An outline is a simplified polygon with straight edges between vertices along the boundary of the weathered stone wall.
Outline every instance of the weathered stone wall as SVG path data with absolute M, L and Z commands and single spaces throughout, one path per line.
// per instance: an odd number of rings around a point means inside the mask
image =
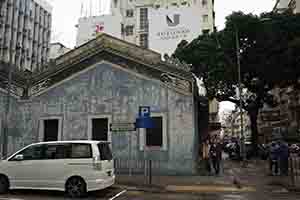
M 17 123 L 19 117 L 21 117 L 17 112 L 17 99 L 16 97 L 12 95 L 10 99 L 10 108 L 8 126 L 8 141 L 9 139 L 8 146 L 8 150 L 9 154 L 13 152 L 14 150 L 18 149 L 20 145 L 22 145 L 20 141 L 21 141 L 22 130 L 20 128 Z M 4 90 L 0 90 L 0 140 L 2 140 L 4 124 L 5 114 L 6 105 L 7 99 L 7 95 Z M 2 151 L 1 153 L 2 148 L 2 144 L 0 141 L 0 155 L 2 155 Z
M 82 72 L 78 75 L 43 93 L 38 96 L 32 98 L 28 101 L 19 101 L 17 110 L 14 114 L 18 127 L 16 138 L 18 138 L 16 147 L 22 146 L 39 140 L 39 121 L 41 118 L 58 117 L 62 118 L 62 140 L 81 139 L 88 139 L 88 117 L 92 115 L 107 115 L 111 117 L 112 122 L 123 121 L 135 121 L 138 111 L 139 106 L 145 105 L 155 108 L 154 112 L 163 113 L 167 118 L 167 150 L 159 150 L 148 152 L 146 157 L 156 160 L 162 160 L 165 164 L 161 167 L 161 171 L 167 173 L 194 173 L 195 147 L 195 139 L 196 135 L 194 118 L 193 95 L 184 95 L 177 92 L 164 86 L 158 81 L 143 77 L 130 73 L 108 63 L 101 63 Z M 144 159 L 144 152 L 140 147 L 140 143 L 139 130 L 136 133 L 112 133 L 112 146 L 115 157 L 120 158 L 129 158 L 129 135 L 131 134 L 132 148 L 132 153 L 133 159 L 140 160 Z

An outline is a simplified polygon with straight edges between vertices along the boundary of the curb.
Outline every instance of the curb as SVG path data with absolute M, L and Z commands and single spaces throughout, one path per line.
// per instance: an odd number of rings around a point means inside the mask
M 143 187 L 133 186 L 118 184 L 113 185 L 116 187 L 122 188 L 126 188 L 129 191 L 138 191 L 152 193 L 164 193 L 168 192 L 165 188 L 165 187 L 158 186 L 154 185 L 146 187 L 145 186 Z
M 193 194 L 204 193 L 227 192 L 238 192 L 249 191 L 253 191 L 254 190 L 250 187 L 246 187 L 246 186 L 242 188 L 236 187 L 236 185 L 208 185 L 190 185 L 192 186 L 169 185 L 164 187 L 160 186 L 155 186 L 141 187 L 135 186 L 121 185 L 115 185 L 115 187 L 117 187 L 125 189 L 129 191 L 135 191 L 151 193 L 195 193 Z M 209 188 L 216 187 L 220 189 L 206 190 L 207 187 L 211 187 Z

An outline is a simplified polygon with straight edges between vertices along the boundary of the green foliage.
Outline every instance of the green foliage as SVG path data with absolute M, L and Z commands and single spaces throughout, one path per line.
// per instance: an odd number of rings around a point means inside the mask
M 255 100 L 257 105 L 261 105 L 269 99 L 268 91 L 276 86 L 285 86 L 291 84 L 296 84 L 300 74 L 300 70 L 299 66 L 300 62 L 299 52 L 300 48 L 300 15 L 287 14 L 274 14 L 266 13 L 259 16 L 240 12 L 236 12 L 226 17 L 226 25 L 224 29 L 210 34 L 200 36 L 189 43 L 182 41 L 172 56 L 174 56 L 194 66 L 194 73 L 199 77 L 203 78 L 204 83 L 208 92 L 208 96 L 212 98 L 216 97 L 220 100 L 233 100 L 235 95 L 238 81 L 236 42 L 236 32 L 238 35 L 240 46 L 240 52 L 242 83 L 247 92 L 252 94 L 244 102 L 245 106 L 251 101 Z
M 240 45 L 241 76 L 242 85 L 246 94 L 243 99 L 243 108 L 248 111 L 251 121 L 252 137 L 253 145 L 257 146 L 257 120 L 258 110 L 266 103 L 275 106 L 276 103 L 269 91 L 278 86 L 283 87 L 290 85 L 299 86 L 300 70 L 300 15 L 295 15 L 288 13 L 281 14 L 265 13 L 260 16 L 238 12 L 234 12 L 226 18 L 226 25 L 224 29 L 210 34 L 200 36 L 189 43 L 185 41 L 181 42 L 173 55 L 189 64 L 193 64 L 194 74 L 202 79 L 206 88 L 208 97 L 212 98 L 216 97 L 220 101 L 230 101 L 236 103 L 240 102 L 235 95 L 238 84 L 237 49 L 236 40 L 237 37 Z

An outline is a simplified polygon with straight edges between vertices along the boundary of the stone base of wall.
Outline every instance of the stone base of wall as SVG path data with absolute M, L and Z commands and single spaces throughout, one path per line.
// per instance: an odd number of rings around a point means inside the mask
M 151 173 L 154 175 L 197 175 L 196 165 L 195 161 L 191 160 L 173 161 L 167 161 L 151 160 Z M 131 160 L 131 161 L 127 159 L 116 159 L 115 162 L 115 169 L 117 174 L 129 174 L 130 172 L 133 174 L 145 174 L 149 173 L 150 160 Z

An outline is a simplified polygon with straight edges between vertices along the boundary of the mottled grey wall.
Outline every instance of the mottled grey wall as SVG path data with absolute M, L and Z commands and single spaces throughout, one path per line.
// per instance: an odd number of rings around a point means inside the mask
M 146 105 L 155 108 L 155 112 L 164 113 L 167 117 L 167 136 L 168 146 L 167 151 L 161 151 L 159 150 L 148 152 L 147 157 L 157 160 L 162 160 L 165 164 L 161 167 L 161 171 L 173 173 L 192 173 L 194 169 L 194 150 L 195 132 L 193 104 L 193 96 L 179 94 L 172 89 L 168 89 L 159 82 L 154 80 L 146 79 L 134 75 L 112 66 L 106 63 L 102 63 L 59 85 L 36 97 L 32 97 L 30 101 L 20 101 L 17 110 L 15 114 L 22 141 L 21 146 L 38 140 L 39 124 L 39 118 L 56 117 L 60 117 L 63 119 L 62 140 L 77 139 L 88 139 L 88 115 L 110 115 L 113 122 L 122 121 L 135 121 L 139 106 Z M 138 132 L 136 133 L 112 133 L 112 144 L 114 155 L 118 158 L 129 158 L 128 150 L 129 138 L 129 134 L 132 134 L 132 154 L 135 159 L 143 159 L 145 153 L 140 150 Z
M 9 139 L 8 146 L 8 153 L 10 154 L 22 146 L 22 132 L 21 128 L 17 122 L 18 122 L 21 116 L 18 112 L 18 108 L 17 99 L 13 94 L 10 99 L 10 104 L 8 120 L 8 141 Z M 5 112 L 7 104 L 7 94 L 3 91 L 5 90 L 0 90 L 0 140 L 2 140 L 5 116 Z M 2 155 L 2 148 L 0 145 L 0 155 Z M 2 144 L 1 141 L 0 144 Z

